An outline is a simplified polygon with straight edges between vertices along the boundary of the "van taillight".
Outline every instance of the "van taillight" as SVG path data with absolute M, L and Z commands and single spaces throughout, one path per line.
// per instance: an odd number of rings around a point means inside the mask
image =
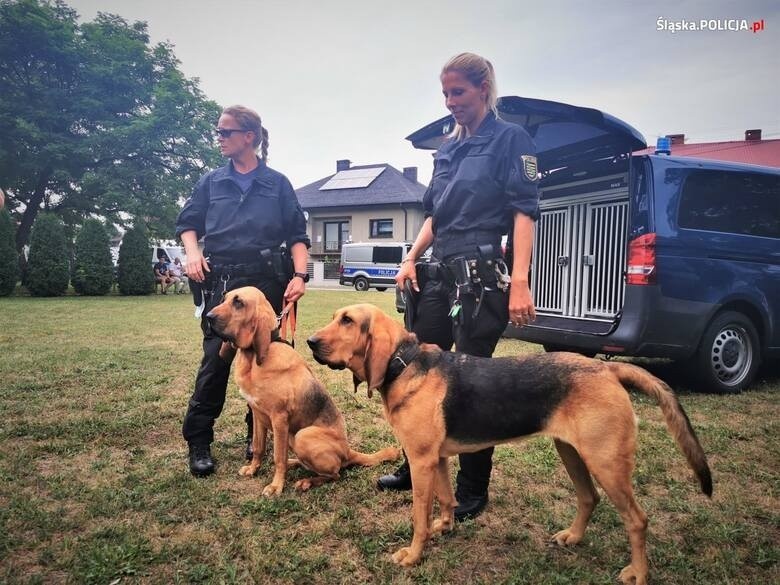
M 656 255 L 655 251 L 656 237 L 656 233 L 648 233 L 636 238 L 629 243 L 628 256 L 628 262 L 626 276 L 626 284 L 643 285 L 655 284 L 656 280 Z

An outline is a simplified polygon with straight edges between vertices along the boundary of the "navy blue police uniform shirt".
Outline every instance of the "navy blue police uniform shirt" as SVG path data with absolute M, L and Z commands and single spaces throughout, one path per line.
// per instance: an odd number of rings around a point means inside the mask
M 425 217 L 432 217 L 432 228 L 436 237 L 453 236 L 478 230 L 495 233 L 498 239 L 510 230 L 515 212 L 520 212 L 535 220 L 539 218 L 539 203 L 536 156 L 536 148 L 531 138 L 521 126 L 498 119 L 489 111 L 477 131 L 471 136 L 462 140 L 451 139 L 444 142 L 435 154 L 433 176 L 423 199 Z
M 194 230 L 199 238 L 204 237 L 204 253 L 214 263 L 248 263 L 260 261 L 260 250 L 277 248 L 284 242 L 290 247 L 299 242 L 304 242 L 310 248 L 310 240 L 306 233 L 306 221 L 291 184 L 284 175 L 268 167 L 262 160 L 258 159 L 258 165 L 253 173 L 247 189 L 242 189 L 241 185 L 248 177 L 238 175 L 231 162 L 201 177 L 179 215 L 176 224 L 176 238 L 184 231 Z

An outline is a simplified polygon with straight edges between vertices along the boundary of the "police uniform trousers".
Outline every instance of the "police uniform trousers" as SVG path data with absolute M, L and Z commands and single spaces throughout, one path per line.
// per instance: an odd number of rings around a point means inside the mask
M 460 295 L 461 310 L 455 319 L 448 315 L 456 296 L 455 284 L 436 278 L 423 282 L 421 291 L 418 297 L 412 329 L 421 342 L 437 344 L 442 350 L 449 351 L 454 343 L 457 351 L 480 357 L 491 357 L 500 338 L 508 323 L 508 294 L 499 290 L 486 290 L 479 303 L 480 307 L 477 317 L 473 317 L 478 297 L 474 294 Z M 457 475 L 457 487 L 475 494 L 486 494 L 492 468 L 493 446 L 478 452 L 459 454 L 460 468 Z
M 212 309 L 221 303 L 223 292 L 246 286 L 255 286 L 263 292 L 277 314 L 281 313 L 284 293 L 286 288 L 276 277 L 263 275 L 231 277 L 224 286 L 218 275 L 211 278 L 213 282 L 206 286 L 212 292 L 207 297 L 201 321 L 201 328 L 203 332 L 203 358 L 195 380 L 195 388 L 184 419 L 182 432 L 184 439 L 191 445 L 210 445 L 214 439 L 213 428 L 215 420 L 219 417 L 224 405 L 232 360 L 226 361 L 218 355 L 223 341 L 213 333 L 205 315 Z M 248 410 L 246 417 L 247 426 L 251 437 L 252 421 L 251 410 Z

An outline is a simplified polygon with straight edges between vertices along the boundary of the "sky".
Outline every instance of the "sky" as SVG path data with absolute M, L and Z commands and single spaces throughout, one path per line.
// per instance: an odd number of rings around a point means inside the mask
M 447 113 L 438 78 L 443 64 L 454 55 L 468 50 L 486 56 L 495 67 L 499 95 L 515 95 L 597 108 L 631 124 L 653 145 L 659 135 L 685 133 L 687 142 L 742 140 L 746 129 L 762 128 L 764 138 L 780 138 L 780 3 L 773 0 L 742 1 L 702 0 L 640 2 L 636 0 L 546 0 L 540 3 L 517 0 L 187 0 L 71 0 L 67 2 L 88 22 L 100 11 L 120 15 L 129 21 L 147 21 L 152 43 L 170 41 L 187 77 L 198 78 L 205 95 L 223 106 L 242 104 L 257 110 L 270 133 L 269 164 L 300 187 L 335 173 L 336 159 L 350 159 L 353 165 L 387 163 L 397 168 L 418 166 L 420 182 L 428 183 L 432 168 L 431 153 L 414 149 L 404 137 Z M 763 30 L 670 30 L 705 20 L 713 29 L 763 21 Z

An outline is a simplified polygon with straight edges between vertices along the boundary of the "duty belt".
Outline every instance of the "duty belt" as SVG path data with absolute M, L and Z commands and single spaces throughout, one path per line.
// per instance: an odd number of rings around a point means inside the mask
M 460 320 L 461 300 L 462 295 L 472 295 L 477 296 L 472 318 L 477 319 L 486 291 L 499 289 L 504 292 L 508 291 L 510 280 L 507 267 L 503 257 L 495 253 L 495 248 L 491 245 L 484 245 L 477 248 L 477 254 L 449 257 L 445 262 L 433 261 L 426 263 L 417 263 L 416 268 L 418 277 L 423 283 L 427 280 L 438 280 L 455 287 L 456 293 L 449 315 L 455 320 Z
M 220 276 L 236 277 L 260 275 L 284 277 L 291 277 L 285 261 L 289 256 L 286 257 L 284 252 L 279 248 L 268 248 L 259 251 L 257 261 L 245 263 L 225 263 L 215 262 L 211 265 L 211 269 L 214 274 Z
M 254 263 L 236 264 L 215 264 L 211 265 L 211 270 L 215 275 L 246 276 L 262 274 L 273 275 L 275 274 L 273 263 L 269 260 Z

